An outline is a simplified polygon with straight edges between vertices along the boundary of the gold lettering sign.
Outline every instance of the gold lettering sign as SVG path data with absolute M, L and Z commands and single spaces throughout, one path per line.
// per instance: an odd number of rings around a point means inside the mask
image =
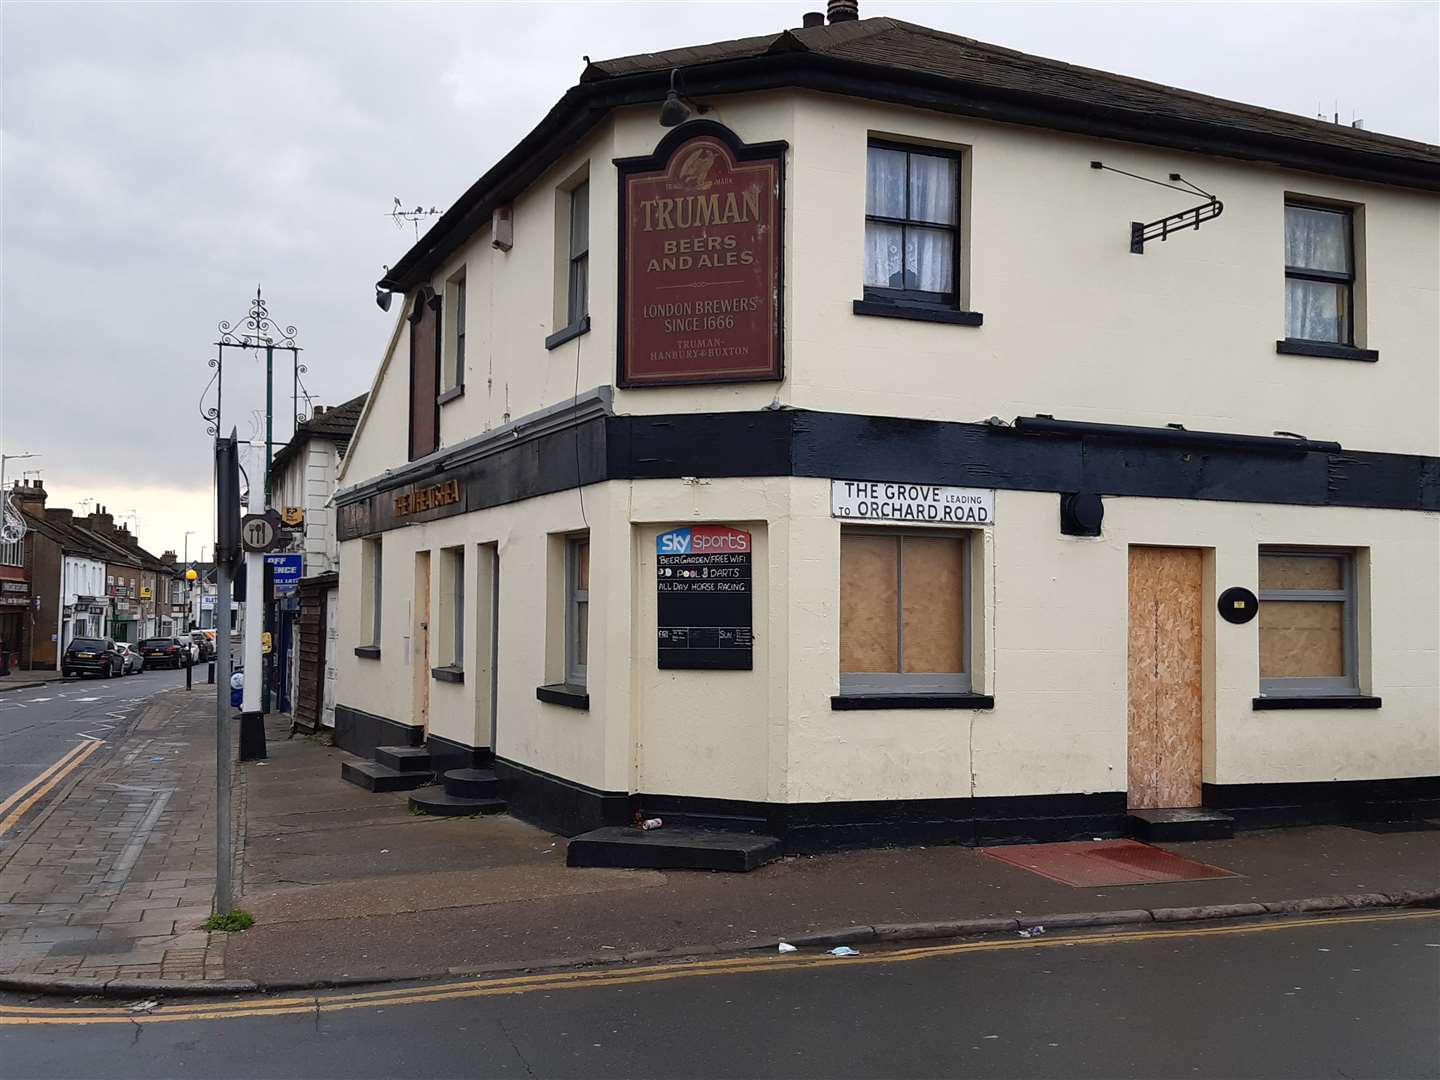
M 449 505 L 458 504 L 461 500 L 461 491 L 458 479 L 452 479 L 437 484 L 415 488 L 409 493 L 396 496 L 394 500 L 394 515 L 399 518 Z

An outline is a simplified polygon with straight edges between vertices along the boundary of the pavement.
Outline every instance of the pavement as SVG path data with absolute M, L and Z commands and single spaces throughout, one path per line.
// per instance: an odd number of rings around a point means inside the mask
M 96 980 L 157 978 L 191 980 L 221 977 L 224 935 L 209 935 L 198 927 L 210 916 L 215 876 L 213 705 L 203 688 L 175 689 L 178 673 L 158 672 L 119 680 L 69 683 L 66 697 L 31 703 L 24 713 L 14 711 L 22 700 L 0 700 L 0 728 L 7 754 L 17 739 L 63 738 L 75 743 L 73 759 L 57 759 L 39 787 L 14 792 L 15 802 L 0 819 L 0 976 L 62 976 Z
M 861 952 L 848 960 L 801 952 L 373 989 L 201 1001 L 0 1001 L 0 1075 L 20 1077 L 388 1078 L 401 1076 L 570 1077 L 810 1077 L 1194 1078 L 1440 1077 L 1440 911 L 1411 911 L 1221 925 L 1193 924 Z
M 1067 886 L 964 847 L 888 849 L 785 859 L 748 874 L 565 868 L 565 840 L 509 817 L 433 818 L 409 813 L 404 793 L 374 794 L 340 780 L 341 751 L 316 738 L 288 738 L 288 717 L 270 717 L 268 761 L 237 767 L 237 820 L 243 842 L 240 905 L 257 919 L 244 934 L 206 934 L 196 928 L 208 913 L 213 887 L 213 722 L 209 695 L 175 692 L 159 700 L 18 847 L 0 855 L 0 986 L 6 976 L 181 980 L 198 988 L 207 980 L 274 988 L 437 977 L 453 974 L 770 948 L 780 939 L 803 943 L 956 936 L 977 929 L 977 919 L 1009 932 L 1031 924 L 1084 925 L 1263 913 L 1263 905 L 1335 897 L 1328 907 L 1383 905 L 1440 897 L 1440 830 L 1376 834 L 1343 826 L 1247 832 L 1231 840 L 1162 845 L 1179 854 L 1231 870 L 1234 876 L 1190 882 L 1085 888 Z M 159 789 L 171 793 L 143 838 L 133 831 L 151 817 Z M 126 850 L 138 852 L 119 883 L 114 863 Z

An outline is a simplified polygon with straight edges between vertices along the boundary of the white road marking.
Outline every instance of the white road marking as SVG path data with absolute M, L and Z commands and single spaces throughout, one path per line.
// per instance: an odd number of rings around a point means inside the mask
M 45 703 L 53 699 L 49 697 L 39 697 L 37 698 L 29 699 L 30 703 Z
M 82 697 L 74 699 L 78 702 L 96 702 L 103 699 L 99 697 Z

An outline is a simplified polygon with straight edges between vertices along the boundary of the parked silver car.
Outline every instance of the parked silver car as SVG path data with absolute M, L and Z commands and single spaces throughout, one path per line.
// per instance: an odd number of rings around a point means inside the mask
M 143 655 L 129 643 L 123 642 L 115 642 L 116 651 L 123 657 L 124 662 L 120 672 L 121 675 L 134 674 L 140 673 L 144 668 L 145 661 Z

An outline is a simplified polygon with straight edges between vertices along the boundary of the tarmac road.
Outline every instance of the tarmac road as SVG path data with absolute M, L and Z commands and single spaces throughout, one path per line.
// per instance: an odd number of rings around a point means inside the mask
M 696 1077 L 1440 1077 L 1440 911 L 1422 910 L 1233 925 L 1151 928 L 929 946 L 838 960 L 811 952 L 541 975 L 272 998 L 175 1001 L 138 1014 L 114 1003 L 0 1002 L 0 1077 L 546 1077 L 675 1076 Z
M 21 820 L 10 820 L 28 802 L 27 814 L 41 807 L 51 791 L 30 802 L 53 778 L 72 776 L 75 770 L 84 767 L 85 743 L 105 739 L 109 733 L 123 727 L 123 722 L 138 705 L 160 691 L 184 685 L 185 670 L 159 669 L 107 680 L 96 677 L 63 680 L 28 689 L 9 690 L 0 695 L 0 847 L 15 831 Z M 206 676 L 206 667 L 200 664 L 193 670 L 203 686 Z

